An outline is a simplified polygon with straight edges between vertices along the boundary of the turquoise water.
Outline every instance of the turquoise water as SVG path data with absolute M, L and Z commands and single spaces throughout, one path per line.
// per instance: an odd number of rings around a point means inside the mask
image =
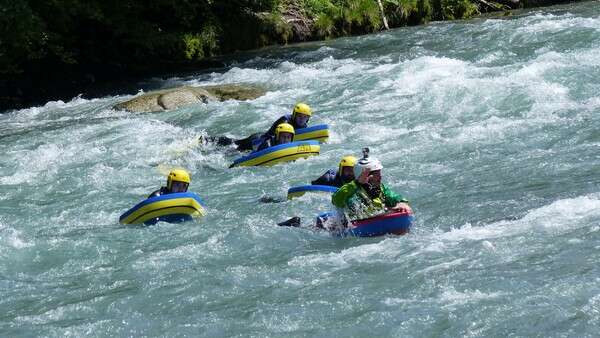
M 162 86 L 250 82 L 268 87 L 267 95 L 248 102 L 226 101 L 162 113 L 134 114 L 110 108 L 130 95 L 56 103 L 0 114 L 0 337 L 57 336 L 186 336 L 279 337 L 522 336 L 597 337 L 600 321 L 600 11 L 597 1 L 527 12 L 508 18 L 488 18 L 399 29 L 372 35 L 267 49 L 243 55 L 228 69 L 157 81 Z M 296 214 L 307 220 L 331 207 L 326 197 L 308 196 L 286 203 L 260 204 L 260 196 L 284 197 L 288 187 L 309 182 L 348 154 L 358 154 L 365 145 L 384 163 L 383 181 L 410 199 L 417 216 L 411 235 L 399 237 L 337 239 L 308 229 L 279 228 L 276 223 Z M 226 134 L 239 137 L 267 128 L 274 119 L 289 111 L 296 101 L 307 101 L 315 111 L 312 123 L 329 123 L 333 135 L 318 157 L 268 168 L 226 168 L 237 155 L 234 151 L 196 144 L 199 134 Z M 178 166 L 192 171 L 192 187 L 207 203 L 210 215 L 196 222 L 139 227 L 119 226 L 118 216 L 165 182 L 162 170 Z

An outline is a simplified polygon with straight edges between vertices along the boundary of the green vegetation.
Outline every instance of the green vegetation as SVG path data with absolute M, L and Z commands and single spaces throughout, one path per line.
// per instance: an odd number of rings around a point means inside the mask
M 378 0 L 118 0 L 0 0 L 0 110 L 5 106 L 17 106 L 28 101 L 32 103 L 62 96 L 71 96 L 84 91 L 87 85 L 125 77 L 147 75 L 200 67 L 208 57 L 272 44 L 331 38 L 379 31 L 384 27 Z M 433 20 L 459 19 L 471 17 L 486 9 L 478 7 L 481 0 L 380 0 L 390 27 L 421 24 Z M 491 0 L 484 3 L 497 4 Z

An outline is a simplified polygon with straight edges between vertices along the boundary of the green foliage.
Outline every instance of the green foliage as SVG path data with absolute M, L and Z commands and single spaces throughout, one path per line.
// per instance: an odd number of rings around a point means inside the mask
M 375 0 L 348 0 L 343 8 L 343 18 L 345 22 L 358 27 L 362 27 L 363 30 L 372 31 L 379 29 L 382 25 L 382 20 L 379 8 Z
M 431 4 L 429 0 L 417 0 L 417 10 L 418 22 L 419 24 L 427 22 L 431 20 L 433 13 L 433 9 Z
M 81 83 L 108 80 L 119 77 L 177 70 L 197 63 L 210 56 L 277 43 L 286 43 L 295 39 L 319 39 L 373 32 L 383 29 L 383 22 L 377 0 L 132 0 L 0 0 L 0 99 L 7 91 L 24 92 L 37 85 L 44 91 L 39 81 L 71 83 L 74 88 Z M 468 18 L 478 13 L 474 0 L 381 0 L 389 25 L 395 27 L 424 23 L 433 20 Z
M 469 18 L 475 15 L 479 14 L 478 6 L 469 0 L 433 0 L 434 6 L 437 7 L 435 11 L 436 12 L 435 19 L 438 20 L 447 20 L 464 19 Z
M 11 1 L 3 0 L 0 9 L 0 72 L 14 74 L 26 71 L 36 63 L 61 65 L 65 67 L 71 65 L 86 69 L 91 69 L 113 65 L 117 68 L 135 70 L 146 65 L 196 61 L 223 51 L 222 46 L 234 46 L 235 42 L 223 40 L 233 38 L 234 33 L 224 37 L 222 26 L 233 29 L 239 20 L 260 26 L 265 25 L 272 27 L 272 34 L 283 34 L 289 37 L 290 33 L 282 23 L 267 15 L 263 17 L 264 21 L 256 20 L 255 13 L 263 11 L 274 14 L 280 0 L 146 0 L 15 0 Z
M 380 11 L 376 0 L 298 0 L 304 7 L 308 15 L 314 19 L 314 31 L 317 37 L 325 38 L 343 35 L 371 32 L 379 30 L 383 27 Z M 420 24 L 425 23 L 433 19 L 459 19 L 468 18 L 479 13 L 476 5 L 470 0 L 382 0 L 386 17 L 391 27 Z
M 387 15 L 391 25 L 396 26 L 404 26 L 408 24 L 417 24 L 429 21 L 430 17 L 430 9 L 428 0 L 385 0 L 385 6 Z
M 315 18 L 314 22 L 317 36 L 324 38 L 335 36 L 371 32 L 378 30 L 382 27 L 382 20 L 376 0 L 304 0 L 303 3 L 308 14 Z
M 314 26 L 316 33 L 317 37 L 322 38 L 328 38 L 333 36 L 335 32 L 335 24 L 334 20 L 331 16 L 322 14 L 317 16 L 316 20 L 314 22 Z
M 270 31 L 267 31 L 270 35 L 279 40 L 278 42 L 282 43 L 286 43 L 293 37 L 293 32 L 291 26 L 286 22 L 282 18 L 281 14 L 277 13 L 270 13 L 265 16 L 265 21 L 267 26 L 270 27 Z
M 0 74 L 11 74 L 23 72 L 19 64 L 19 60 L 24 59 L 38 59 L 43 56 L 48 37 L 44 33 L 42 23 L 25 1 L 15 1 L 11 2 L 6 2 L 0 9 Z
M 281 18 L 281 10 L 290 4 L 296 7 L 313 22 L 312 37 L 323 38 L 372 32 L 382 29 L 382 17 L 376 0 L 134 0 L 2 0 L 5 4 L 0 7 L 0 74 L 18 74 L 34 64 L 55 64 L 93 69 L 99 66 L 112 66 L 122 69 L 138 69 L 145 64 L 194 62 L 209 56 L 234 50 L 252 48 L 277 42 L 286 43 L 294 36 L 291 25 Z M 469 0 L 382 0 L 389 23 L 392 27 L 426 22 L 432 19 L 448 19 L 467 18 L 477 13 L 477 7 Z
M 326 13 L 330 13 L 335 10 L 336 6 L 329 0 L 299 0 L 301 6 L 305 9 L 306 13 L 309 17 L 316 18 L 321 14 Z
M 184 34 L 182 39 L 185 46 L 184 53 L 186 60 L 200 60 L 207 56 L 213 56 L 218 46 L 216 29 L 212 26 L 208 26 L 200 33 L 188 33 Z

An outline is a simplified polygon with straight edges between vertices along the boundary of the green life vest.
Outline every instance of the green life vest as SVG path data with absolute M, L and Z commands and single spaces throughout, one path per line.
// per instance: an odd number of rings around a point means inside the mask
M 348 203 L 349 218 L 352 220 L 367 218 L 380 214 L 384 213 L 386 211 L 385 206 L 385 197 L 382 189 L 377 197 L 371 199 L 366 191 L 362 186 L 358 186 L 358 190 L 356 192 L 353 196 L 349 198 Z

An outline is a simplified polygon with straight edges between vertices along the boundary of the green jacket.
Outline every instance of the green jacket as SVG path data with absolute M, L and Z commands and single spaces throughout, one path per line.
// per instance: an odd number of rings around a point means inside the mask
M 389 189 L 385 185 L 381 184 L 381 192 L 378 197 L 371 199 L 364 188 L 359 185 L 355 180 L 342 186 L 332 196 L 332 202 L 336 207 L 345 209 L 348 215 L 351 220 L 366 218 L 385 212 L 387 208 L 393 207 L 399 202 L 409 202 L 405 198 Z

